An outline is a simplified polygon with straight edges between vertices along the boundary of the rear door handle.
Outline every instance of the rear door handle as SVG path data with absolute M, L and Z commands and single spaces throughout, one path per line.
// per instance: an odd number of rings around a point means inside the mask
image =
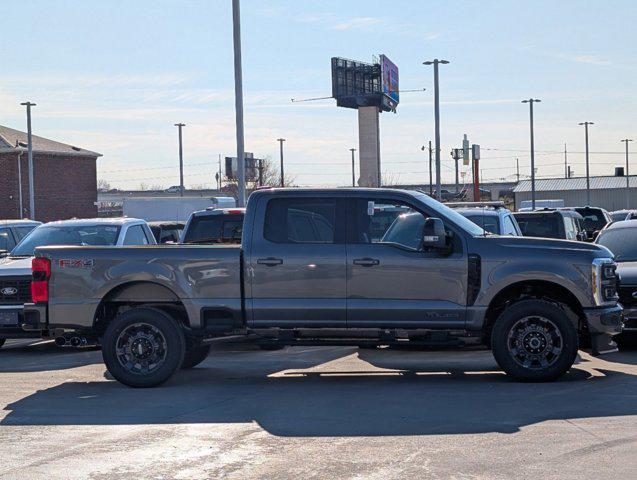
M 360 258 L 362 259 L 357 259 L 353 260 L 353 264 L 355 265 L 368 267 L 375 266 L 380 264 L 380 262 L 378 259 L 368 258 Z
M 279 258 L 269 257 L 267 258 L 257 259 L 257 264 L 261 265 L 270 266 L 275 266 L 283 264 L 283 260 Z

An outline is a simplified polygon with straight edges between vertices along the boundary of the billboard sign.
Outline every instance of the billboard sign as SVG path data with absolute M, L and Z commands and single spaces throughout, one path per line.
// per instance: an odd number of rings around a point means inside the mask
M 399 80 L 398 67 L 384 55 L 380 55 L 381 75 L 381 90 L 383 94 L 391 100 L 391 106 L 395 109 L 399 102 Z
M 245 151 L 245 161 L 244 165 L 245 173 L 245 181 L 255 181 L 258 177 L 258 164 L 257 166 L 258 159 L 255 159 L 253 154 Z M 225 171 L 227 179 L 232 180 L 236 180 L 237 176 L 237 157 L 225 157 Z

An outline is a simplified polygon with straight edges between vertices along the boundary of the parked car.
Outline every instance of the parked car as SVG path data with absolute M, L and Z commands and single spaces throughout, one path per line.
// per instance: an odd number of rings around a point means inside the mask
M 563 199 L 536 199 L 535 204 L 535 210 L 550 209 L 555 209 L 564 207 L 565 204 Z M 523 212 L 533 211 L 532 204 L 533 206 L 533 200 L 522 200 L 520 204 L 518 211 Z
M 550 381 L 562 376 L 576 360 L 580 337 L 589 340 L 594 354 L 617 350 L 611 336 L 621 331 L 621 307 L 617 305 L 615 267 L 610 250 L 598 245 L 548 239 L 485 235 L 483 229 L 453 210 L 423 194 L 401 190 L 360 188 L 356 189 L 273 189 L 253 192 L 247 206 L 241 245 L 213 246 L 190 245 L 132 248 L 38 247 L 33 264 L 33 303 L 24 309 L 27 323 L 52 332 L 64 332 L 88 339 L 100 339 L 104 363 L 113 377 L 128 386 L 149 387 L 163 383 L 180 368 L 189 368 L 206 359 L 211 342 L 220 337 L 250 334 L 266 347 L 289 345 L 370 345 L 403 344 L 460 346 L 487 344 L 499 365 L 510 376 L 519 380 Z M 373 218 L 384 206 L 403 209 L 378 242 L 369 234 Z M 67 269 L 67 262 L 79 267 Z
M 586 241 L 588 237 L 583 224 L 583 218 L 577 212 L 568 210 L 555 210 L 546 208 L 541 210 L 513 213 L 516 219 L 523 236 L 562 239 L 571 240 Z
M 504 207 L 503 202 L 459 202 L 457 203 L 447 203 L 446 205 L 455 210 L 488 232 L 501 235 L 506 235 L 521 236 L 522 234 L 517 222 L 511 211 Z
M 615 222 L 603 229 L 597 237 L 595 243 L 606 247 L 613 253 L 617 266 L 617 271 L 620 283 L 618 290 L 619 300 L 624 309 L 624 332 L 619 336 L 620 340 L 628 340 L 634 343 L 637 338 L 637 222 L 628 220 Z
M 149 226 L 157 243 L 160 244 L 169 243 L 178 243 L 182 232 L 185 226 L 185 222 L 157 221 L 155 222 L 148 222 L 148 226 Z
M 0 258 L 5 256 L 15 247 L 18 242 L 32 230 L 41 224 L 41 222 L 30 220 L 0 220 Z
M 191 214 L 181 235 L 180 242 L 187 244 L 216 244 L 221 243 L 240 244 L 242 234 L 245 212 L 245 208 L 211 208 L 203 210 L 197 211 Z
M 566 207 L 560 210 L 575 211 L 583 217 L 583 222 L 587 235 L 589 241 L 593 241 L 597 235 L 608 223 L 613 222 L 609 214 L 605 209 L 587 206 L 585 207 Z
M 41 336 L 41 330 L 24 324 L 23 305 L 31 301 L 31 263 L 35 248 L 47 245 L 119 246 L 157 244 L 145 221 L 131 218 L 101 218 L 99 219 L 69 220 L 52 222 L 38 226 L 23 238 L 7 257 L 0 260 L 0 347 L 10 338 L 36 338 Z M 72 270 L 83 267 L 67 259 L 60 259 L 60 267 Z M 74 288 L 72 281 L 67 288 Z
M 637 219 L 637 210 L 631 210 L 626 209 L 614 211 L 609 213 L 612 222 Z

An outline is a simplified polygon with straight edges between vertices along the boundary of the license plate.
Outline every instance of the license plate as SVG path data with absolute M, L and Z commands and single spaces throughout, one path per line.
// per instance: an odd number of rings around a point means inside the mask
M 17 326 L 19 321 L 18 310 L 0 310 L 0 325 L 9 326 Z

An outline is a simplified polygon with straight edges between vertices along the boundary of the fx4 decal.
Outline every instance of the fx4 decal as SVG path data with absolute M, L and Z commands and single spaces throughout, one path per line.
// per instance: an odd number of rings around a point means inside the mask
M 94 265 L 94 259 L 61 259 L 57 261 L 60 268 L 92 268 Z

